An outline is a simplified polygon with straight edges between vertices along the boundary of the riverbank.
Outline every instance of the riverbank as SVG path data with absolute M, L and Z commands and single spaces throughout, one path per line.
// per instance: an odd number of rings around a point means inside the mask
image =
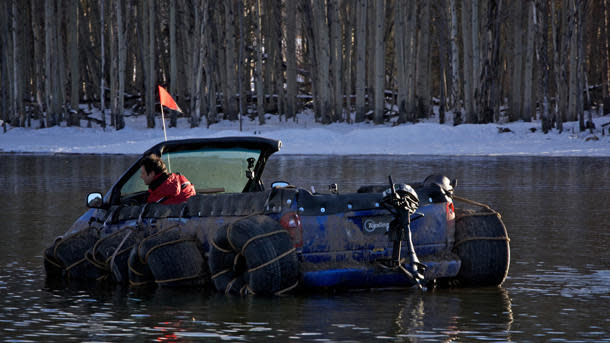
M 602 132 L 602 125 L 610 122 L 610 116 L 592 118 L 596 127 L 593 133 L 578 131 L 578 122 L 564 122 L 564 131 L 560 134 L 556 129 L 544 135 L 539 122 L 518 122 L 499 124 L 467 124 L 456 126 L 449 124 L 440 125 L 433 119 L 414 124 L 390 125 L 375 125 L 371 123 L 345 124 L 341 123 L 326 125 L 316 123 L 311 112 L 297 115 L 297 121 L 280 122 L 277 116 L 269 116 L 265 125 L 260 126 L 256 120 L 244 119 L 241 132 L 238 122 L 223 121 L 208 128 L 203 127 L 191 128 L 186 118 L 179 118 L 177 127 L 167 129 L 167 139 L 182 139 L 200 137 L 245 136 L 253 135 L 282 140 L 284 144 L 280 153 L 291 154 L 332 154 L 341 155 L 364 154 L 427 155 L 449 155 L 562 156 L 610 156 L 610 125 Z M 135 154 L 140 153 L 164 139 L 161 121 L 157 120 L 155 129 L 147 129 L 145 116 L 126 117 L 127 127 L 117 132 L 112 128 L 86 128 L 86 122 L 82 123 L 83 127 L 57 127 L 41 129 L 10 127 L 5 134 L 0 133 L 0 152 L 39 153 Z

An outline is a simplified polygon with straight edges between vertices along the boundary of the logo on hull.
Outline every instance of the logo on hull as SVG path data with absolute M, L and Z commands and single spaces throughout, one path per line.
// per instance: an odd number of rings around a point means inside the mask
M 389 230 L 390 225 L 388 221 L 379 220 L 375 220 L 371 218 L 369 218 L 364 221 L 363 226 L 364 226 L 364 230 L 369 233 L 372 233 L 379 230 L 386 232 Z

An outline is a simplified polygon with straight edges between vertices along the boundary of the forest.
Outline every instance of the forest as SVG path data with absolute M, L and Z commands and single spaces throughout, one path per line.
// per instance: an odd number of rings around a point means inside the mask
M 77 126 L 84 122 L 118 130 L 125 128 L 125 115 L 144 115 L 151 129 L 160 111 L 157 84 L 167 88 L 184 112 L 169 111 L 170 126 L 175 126 L 179 116 L 185 116 L 192 127 L 211 125 L 222 120 L 236 121 L 246 115 L 264 125 L 266 112 L 287 121 L 308 107 L 320 123 L 371 121 L 376 124 L 416 122 L 436 115 L 441 124 L 451 119 L 452 124 L 540 120 L 543 131 L 562 130 L 562 122 L 578 120 L 581 131 L 592 125 L 592 111 L 610 112 L 609 73 L 610 2 L 603 0 L 220 0 L 4 0 L 0 2 L 0 100 L 0 118 L 5 126 L 50 127 L 58 125 Z

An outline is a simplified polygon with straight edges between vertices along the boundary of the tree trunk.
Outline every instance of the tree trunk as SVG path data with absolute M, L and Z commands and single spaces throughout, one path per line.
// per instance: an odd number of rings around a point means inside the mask
M 67 33 L 68 33 L 69 48 L 70 82 L 70 104 L 71 110 L 68 119 L 68 126 L 80 126 L 80 120 L 72 114 L 73 112 L 78 110 L 80 96 L 79 98 L 80 78 L 79 53 L 79 45 L 78 43 L 79 37 L 78 33 L 79 29 L 79 9 L 78 0 L 69 0 L 70 2 L 68 20 L 69 20 Z
M 281 122 L 281 116 L 284 110 L 284 86 L 285 82 L 284 77 L 284 70 L 282 54 L 282 47 L 283 35 L 281 25 L 281 2 L 275 1 L 268 1 L 269 12 L 275 20 L 271 21 L 270 30 L 270 42 L 273 47 L 271 51 L 272 53 L 271 63 L 273 67 L 272 73 L 273 77 L 275 91 L 273 94 L 276 100 L 277 112 Z
M 385 55 L 384 32 L 385 27 L 384 23 L 385 15 L 385 0 L 376 0 L 375 5 L 375 61 L 374 65 L 375 75 L 375 96 L 374 119 L 375 124 L 383 124 L 384 120 L 384 112 L 385 98 L 384 93 L 385 89 L 384 85 L 385 71 Z
M 45 100 L 46 108 L 47 126 L 50 127 L 57 125 L 56 115 L 53 111 L 53 101 L 52 78 L 53 73 L 52 68 L 53 63 L 52 61 L 53 57 L 52 53 L 53 49 L 52 43 L 52 39 L 54 13 L 53 8 L 54 0 L 46 0 L 45 3 L 45 73 Z
M 331 35 L 330 47 L 331 55 L 332 89 L 333 95 L 331 99 L 332 106 L 331 119 L 332 122 L 342 121 L 343 113 L 343 102 L 342 87 L 341 83 L 342 79 L 342 38 L 341 25 L 339 19 L 339 0 L 328 0 L 328 13 Z
M 369 112 L 374 109 L 375 99 L 374 101 L 375 88 L 374 84 L 375 76 L 374 72 L 375 54 L 375 29 L 376 25 L 375 21 L 376 19 L 375 6 L 376 0 L 369 0 L 367 3 L 367 39 L 366 44 L 367 48 L 366 51 L 367 54 L 366 59 L 367 68 L 366 77 L 366 111 Z
M 602 63 L 604 64 L 602 69 L 604 74 L 602 78 L 603 88 L 602 96 L 604 104 L 604 115 L 610 114 L 610 16 L 608 12 L 610 7 L 607 1 L 601 1 L 604 5 L 604 23 L 602 31 L 607 34 L 602 34 L 603 38 L 602 46 L 603 54 Z
M 460 86 L 461 84 L 459 74 L 459 68 L 460 64 L 459 59 L 458 36 L 458 27 L 457 20 L 458 16 L 455 1 L 457 0 L 449 0 L 450 13 L 451 19 L 451 31 L 450 35 L 451 47 L 451 72 L 452 78 L 449 105 L 454 111 L 453 125 L 458 125 L 462 123 L 462 121 L 459 98 L 460 100 Z
M 437 38 L 439 54 L 439 66 L 440 70 L 439 81 L 440 96 L 439 103 L 439 124 L 445 124 L 445 115 L 447 108 L 447 95 L 449 90 L 448 87 L 447 77 L 448 71 L 449 49 L 450 43 L 449 32 L 447 0 L 441 0 L 437 2 L 435 9 L 438 14 L 438 19 Z
M 403 123 L 407 122 L 407 110 L 406 106 L 408 85 L 406 83 L 407 77 L 406 70 L 405 47 L 406 43 L 405 40 L 407 36 L 405 21 L 406 13 L 406 2 L 401 0 L 397 0 L 395 11 L 396 15 L 394 27 L 395 56 L 395 60 L 397 72 L 397 93 L 398 121 L 399 123 Z
M 486 38 L 485 42 L 486 52 L 481 73 L 480 95 L 478 98 L 479 103 L 477 107 L 480 109 L 479 118 L 479 123 L 486 123 L 493 122 L 496 117 L 499 113 L 499 82 L 498 78 L 500 66 L 499 50 L 500 26 L 500 16 L 502 4 L 502 0 L 489 0 L 488 6 Z
M 255 74 L 256 72 L 257 109 L 259 125 L 265 124 L 264 97 L 264 85 L 262 76 L 263 68 L 263 57 L 262 52 L 263 48 L 262 29 L 261 6 L 261 0 L 256 0 L 257 2 L 255 6 L 255 16 L 257 24 L 256 34 L 257 32 L 256 51 L 257 58 Z
M 108 17 L 109 21 L 108 30 L 109 39 L 110 73 L 110 83 L 109 87 L 110 95 L 110 126 L 115 126 L 115 121 L 118 114 L 118 92 L 117 94 L 118 86 L 118 47 L 116 11 L 114 4 L 115 0 L 109 0 Z
M 522 17 L 524 16 L 523 9 L 519 2 L 515 2 L 513 5 L 513 13 L 512 13 L 514 29 L 513 36 L 513 52 L 512 56 L 513 64 L 511 78 L 512 83 L 511 86 L 509 121 L 515 121 L 522 117 L 522 104 L 521 102 L 522 96 L 523 78 L 522 80 L 523 72 L 522 62 L 523 60 L 523 41 L 522 37 L 523 33 L 523 25 L 524 25 Z
M 588 5 L 588 0 L 582 0 L 578 2 L 578 14 L 579 12 L 578 21 L 578 75 L 577 73 L 578 82 L 577 95 L 578 93 L 577 109 L 579 117 L 581 131 L 585 130 L 587 125 L 584 122 L 585 109 L 589 108 L 584 94 L 589 94 L 585 70 L 585 50 L 584 33 L 586 29 L 586 16 Z M 592 120 L 589 126 L 592 127 Z
M 118 100 L 116 117 L 115 122 L 115 130 L 122 130 L 125 126 L 124 117 L 125 83 L 127 55 L 126 32 L 126 27 L 124 19 L 125 18 L 122 1 L 116 1 L 117 26 L 118 48 Z M 129 13 L 129 2 L 126 3 L 127 9 L 126 13 Z
M 320 99 L 320 107 L 318 116 L 323 124 L 329 124 L 331 121 L 331 109 L 329 76 L 330 64 L 330 53 L 329 30 L 326 11 L 326 6 L 320 1 L 313 2 L 313 15 L 315 28 L 314 30 L 318 67 L 318 96 Z
M 526 122 L 530 122 L 533 116 L 535 118 L 536 107 L 532 97 L 533 87 L 533 75 L 535 27 L 535 6 L 533 0 L 528 0 L 526 8 L 527 18 L 526 45 L 525 67 L 523 77 L 523 99 L 522 101 L 523 107 L 521 119 Z
M 563 70 L 561 65 L 563 58 L 560 54 L 560 50 L 563 45 L 563 32 L 559 31 L 561 19 L 560 21 L 560 11 L 555 9 L 554 1 L 550 1 L 551 6 L 552 22 L 551 24 L 552 28 L 552 37 L 554 61 L 553 66 L 554 66 L 555 90 L 556 88 L 555 97 L 555 102 L 553 108 L 553 117 L 550 122 L 556 122 L 557 128 L 562 133 L 562 121 L 560 109 L 560 104 L 564 101 L 562 97 L 565 89 L 563 79 Z
M 146 64 L 145 77 L 146 82 L 145 89 L 146 108 L 147 122 L 147 128 L 155 128 L 155 111 L 156 113 L 155 105 L 154 86 L 156 81 L 155 58 L 155 43 L 154 34 L 155 30 L 154 11 L 154 2 L 143 1 L 143 11 L 145 14 L 144 25 L 147 29 L 144 33 L 144 48 L 146 51 L 145 66 Z
M 244 70 L 244 48 L 245 50 L 244 43 L 245 37 L 244 24 L 244 19 L 243 0 L 237 0 L 237 5 L 236 12 L 238 16 L 239 24 L 239 40 L 238 63 L 238 78 L 239 100 L 239 125 L 240 131 L 243 131 L 243 117 L 245 113 L 245 97 L 246 97 L 244 84 L 243 80 Z
M 571 13 L 569 26 L 571 32 L 569 42 L 569 81 L 567 121 L 573 121 L 577 120 L 578 108 L 577 101 L 578 103 L 578 95 L 580 91 L 578 81 L 578 37 L 579 23 L 577 23 L 578 14 L 578 10 L 575 3 L 576 0 L 569 0 L 569 7 L 574 9 Z
M 548 0 L 536 0 L 536 11 L 538 19 L 537 39 L 538 45 L 537 50 L 538 74 L 539 88 L 540 92 L 538 97 L 541 107 L 540 111 L 541 127 L 542 131 L 546 134 L 551 130 L 551 123 L 549 110 L 549 72 L 551 69 L 548 58 L 548 20 L 549 16 L 548 9 Z
M 191 98 L 193 98 L 193 109 L 191 113 L 191 117 L 190 124 L 192 128 L 200 125 L 201 118 L 202 86 L 203 71 L 205 58 L 205 52 L 206 46 L 205 42 L 208 36 L 206 31 L 208 20 L 208 5 L 207 1 L 202 3 L 194 3 L 194 9 L 198 15 L 198 21 L 195 28 L 198 33 L 195 37 L 194 42 L 195 58 L 193 68 L 194 76 L 193 87 L 191 91 Z
M 206 86 L 208 93 L 208 110 L 206 114 L 207 124 L 208 129 L 213 124 L 217 123 L 217 101 L 216 74 L 215 72 L 218 68 L 216 49 L 210 48 L 218 44 L 216 40 L 217 35 L 214 32 L 217 28 L 216 22 L 213 17 L 212 12 L 213 5 L 209 6 L 206 1 L 205 11 L 203 12 L 207 27 L 204 38 L 207 46 L 211 47 L 207 49 L 206 60 Z
M 170 71 L 169 75 L 170 85 L 170 94 L 172 94 L 177 102 L 180 99 L 179 94 L 177 87 L 177 67 L 176 34 L 176 0 L 170 0 L 169 5 L 169 42 L 170 64 Z M 169 127 L 177 127 L 177 111 L 171 111 L 171 117 Z
M 105 41 L 104 37 L 105 33 L 105 22 L 104 24 L 105 15 L 104 4 L 106 0 L 99 0 L 100 12 L 100 60 L 101 58 L 100 67 L 100 110 L 102 121 L 102 127 L 105 128 L 106 127 L 105 106 L 105 45 Z
M 464 56 L 463 67 L 464 81 L 463 92 L 466 123 L 476 123 L 473 103 L 473 63 L 472 34 L 472 24 L 469 19 L 471 11 L 471 2 L 476 0 L 465 0 L 462 5 L 462 37 Z
M 226 78 L 226 88 L 227 94 L 224 95 L 225 101 L 225 106 L 224 110 L 226 118 L 230 120 L 237 120 L 237 101 L 236 97 L 237 90 L 236 83 L 237 79 L 235 49 L 236 34 L 235 33 L 235 19 L 233 2 L 236 0 L 224 0 L 225 18 L 225 56 Z
M 286 111 L 286 118 L 296 118 L 296 110 L 297 83 L 296 64 L 296 1 L 286 1 L 286 57 L 287 71 L 286 69 L 287 88 Z
M 25 112 L 23 106 L 23 97 L 20 79 L 23 77 L 22 72 L 23 67 L 22 64 L 23 61 L 20 55 L 21 48 L 20 43 L 21 40 L 19 36 L 18 27 L 18 20 L 17 1 L 13 0 L 11 5 L 12 19 L 12 57 L 13 85 L 12 83 L 12 99 L 13 121 L 17 123 L 19 127 L 24 127 L 26 123 Z
M 407 116 L 407 120 L 411 122 L 416 122 L 416 97 L 415 86 L 416 64 L 415 62 L 416 58 L 417 36 L 416 32 L 417 24 L 417 1 L 407 1 L 408 5 L 407 10 L 407 20 L 406 24 L 407 28 L 406 47 L 407 50 L 405 54 L 407 62 L 406 71 L 407 79 L 406 77 L 407 97 L 406 104 Z
M 416 85 L 417 113 L 419 118 L 428 118 L 430 114 L 431 93 L 430 86 L 431 73 L 429 69 L 430 63 L 430 6 L 428 1 L 423 1 L 421 4 L 419 25 L 417 44 L 417 56 L 416 79 Z
M 38 62 L 34 64 L 34 74 L 35 100 L 38 108 L 37 109 L 40 115 L 40 128 L 44 127 L 45 125 L 43 113 L 44 103 L 43 97 L 44 91 L 43 78 L 43 66 L 45 65 L 40 62 L 44 60 L 42 48 L 44 43 L 42 40 L 42 26 L 40 23 L 39 16 L 33 16 L 31 22 L 33 38 L 34 52 L 34 60 Z M 39 4 L 40 6 L 39 0 L 31 0 L 30 4 L 31 12 L 34 13 L 40 13 Z
M 357 13 L 356 30 L 356 37 L 355 41 L 356 47 L 356 83 L 355 87 L 356 93 L 356 113 L 355 122 L 364 122 L 366 110 L 365 104 L 366 86 L 366 65 L 365 61 L 366 55 L 366 34 L 367 12 L 367 0 L 358 0 L 356 9 Z
M 342 69 L 341 76 L 342 74 L 343 93 L 345 98 L 344 113 L 345 113 L 344 117 L 347 123 L 351 123 L 352 103 L 352 69 L 354 48 L 353 47 L 353 32 L 355 20 L 355 12 L 353 8 L 355 2 L 344 1 L 341 5 L 341 9 L 343 30 L 343 36 L 344 48 L 342 64 Z
M 479 109 L 477 104 L 481 102 L 477 100 L 481 97 L 479 85 L 480 85 L 481 70 L 480 57 L 479 34 L 479 0 L 470 0 L 471 9 L 470 32 L 472 39 L 471 38 L 472 57 L 471 61 L 472 65 L 471 69 L 472 73 L 471 84 L 472 106 L 471 123 L 479 123 Z

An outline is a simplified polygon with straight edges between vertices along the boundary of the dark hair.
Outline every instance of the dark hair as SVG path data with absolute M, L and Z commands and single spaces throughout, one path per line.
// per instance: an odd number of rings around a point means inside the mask
M 167 173 L 167 170 L 165 164 L 162 159 L 155 154 L 151 154 L 147 156 L 142 160 L 142 165 L 147 173 L 149 173 L 154 170 L 155 174 Z

